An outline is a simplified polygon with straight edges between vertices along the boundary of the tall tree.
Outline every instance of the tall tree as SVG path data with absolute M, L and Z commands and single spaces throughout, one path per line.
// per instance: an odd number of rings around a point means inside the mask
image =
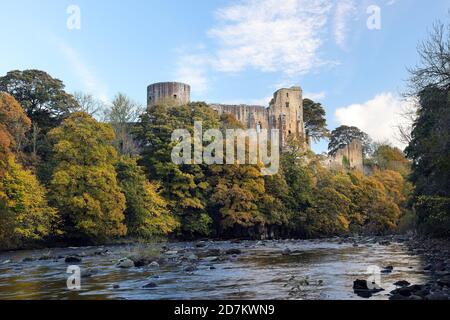
M 358 128 L 353 126 L 348 126 L 342 125 L 331 132 L 330 141 L 328 146 L 329 154 L 334 156 L 338 150 L 351 144 L 354 140 L 358 140 L 362 142 L 364 155 L 369 155 L 372 151 L 372 141 L 368 134 L 365 133 Z
M 309 99 L 304 99 L 303 102 L 304 122 L 306 131 L 309 138 L 316 142 L 321 139 L 329 137 L 330 133 L 327 128 L 326 117 L 325 118 L 326 113 L 322 105 L 313 101 Z
M 113 127 L 116 134 L 116 145 L 119 151 L 123 155 L 136 155 L 138 152 L 136 143 L 133 138 L 132 134 L 133 128 L 143 110 L 142 109 L 141 105 L 133 101 L 129 97 L 119 92 L 114 99 L 109 109 L 106 110 L 105 115 L 106 119 Z
M 66 233 L 69 237 L 98 241 L 119 236 L 126 235 L 126 227 L 124 223 L 125 198 L 118 184 L 114 166 L 118 159 L 117 153 L 112 144 L 115 138 L 114 132 L 110 125 L 99 123 L 86 113 L 73 113 L 57 128 L 53 129 L 48 135 L 54 144 L 53 159 L 56 163 L 50 185 L 50 198 L 53 204 L 58 208 L 61 213 Z
M 170 140 L 175 129 L 187 129 L 193 136 L 194 121 L 202 121 L 204 130 L 211 128 L 219 128 L 218 115 L 204 103 L 192 103 L 192 104 L 175 108 L 162 105 L 153 107 L 148 110 L 141 116 L 141 120 L 136 129 L 136 136 L 142 146 L 140 165 L 144 167 L 149 178 L 160 182 L 164 188 L 163 195 L 168 202 L 170 208 L 181 222 L 181 232 L 186 236 L 205 235 L 210 233 L 212 220 L 206 209 L 208 196 L 207 191 L 209 187 L 205 174 L 206 170 L 204 165 L 194 164 L 187 164 L 179 165 L 172 162 L 171 156 L 172 148 L 177 144 Z
M 64 90 L 65 86 L 61 80 L 52 77 L 44 71 L 36 70 L 29 70 L 21 71 L 16 70 L 8 72 L 5 76 L 0 77 L 0 90 L 8 93 L 15 97 L 17 101 L 21 104 L 29 118 L 43 130 L 45 131 L 58 125 L 62 118 L 68 114 L 78 106 L 75 98 Z
M 441 22 L 436 22 L 428 38 L 419 44 L 418 51 L 420 59 L 420 64 L 413 68 L 409 69 L 410 75 L 409 84 L 411 96 L 415 96 L 427 87 L 434 87 L 446 91 L 450 90 L 450 33 L 450 23 L 445 24 Z
M 11 96 L 5 93 L 0 93 L 0 248 L 16 247 L 28 241 L 40 240 L 52 233 L 57 221 L 56 211 L 48 206 L 45 189 L 39 183 L 34 175 L 29 170 L 24 170 L 20 164 L 16 162 L 16 156 L 20 154 L 20 145 L 25 135 L 26 131 L 30 128 L 31 122 L 17 101 Z
M 25 144 L 25 134 L 30 129 L 31 123 L 30 119 L 26 115 L 20 105 L 14 97 L 4 92 L 0 92 L 0 146 L 1 154 L 4 156 L 12 152 L 20 156 L 24 142 Z
M 410 70 L 411 74 L 410 82 L 411 94 L 418 96 L 418 109 L 412 129 L 410 142 L 405 151 L 407 155 L 412 161 L 412 168 L 411 181 L 415 184 L 414 205 L 417 213 L 420 226 L 424 230 L 436 236 L 450 236 L 450 125 L 450 42 L 449 38 L 450 32 L 450 24 L 436 23 L 428 38 L 419 47 L 419 53 L 422 63 Z
M 158 185 L 148 181 L 142 168 L 138 166 L 135 159 L 123 157 L 116 165 L 119 183 L 126 199 L 125 221 L 128 229 L 128 234 L 135 236 L 147 238 L 154 236 L 166 235 L 170 233 L 179 226 L 178 223 L 167 207 L 167 202 L 161 197 Z
M 76 112 L 74 111 L 84 112 L 94 117 L 96 116 L 100 116 L 105 110 L 105 103 L 95 97 L 91 94 L 87 94 L 82 92 L 75 92 L 74 97 L 77 102 L 77 106 L 75 110 L 72 111 Z
M 73 96 L 64 90 L 65 86 L 61 80 L 52 77 L 44 71 L 36 70 L 29 70 L 21 71 L 16 70 L 8 72 L 5 76 L 0 77 L 0 90 L 11 94 L 21 105 L 32 122 L 32 130 L 27 133 L 27 143 L 23 147 L 25 156 L 23 160 L 27 166 L 31 166 L 35 167 L 39 180 L 47 184 L 50 178 L 50 168 L 49 164 L 50 160 L 51 146 L 47 139 L 46 135 L 51 129 L 56 127 L 61 123 L 62 119 L 72 111 L 78 108 L 77 102 Z

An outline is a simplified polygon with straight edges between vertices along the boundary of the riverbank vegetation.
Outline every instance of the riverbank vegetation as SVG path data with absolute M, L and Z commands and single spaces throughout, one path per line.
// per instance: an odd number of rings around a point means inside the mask
M 293 237 L 304 238 L 367 234 L 381 235 L 415 228 L 436 236 L 448 236 L 450 231 L 450 114 L 449 101 L 450 77 L 449 44 L 443 27 L 438 28 L 421 50 L 423 64 L 412 71 L 412 82 L 418 106 L 405 155 L 402 151 L 385 143 L 373 143 L 368 135 L 354 127 L 341 126 L 330 133 L 326 126 L 325 112 L 321 104 L 305 99 L 305 123 L 312 140 L 330 138 L 330 154 L 358 136 L 363 140 L 365 157 L 365 172 L 346 169 L 329 169 L 323 165 L 323 157 L 303 148 L 302 141 L 290 140 L 288 150 L 281 155 L 280 171 L 275 176 L 261 176 L 259 165 L 176 165 L 171 161 L 172 133 L 175 129 L 186 128 L 192 133 L 194 121 L 203 121 L 203 128 L 238 129 L 242 125 L 231 115 L 220 116 L 205 103 L 195 103 L 175 108 L 162 105 L 144 111 L 124 94 L 118 94 L 110 106 L 103 106 L 90 95 L 66 93 L 62 82 L 39 70 L 13 71 L 0 79 L 0 249 L 16 248 L 41 242 L 105 243 L 128 236 L 149 239 L 156 237 L 202 238 L 262 238 Z M 97 113 L 105 108 L 103 120 Z

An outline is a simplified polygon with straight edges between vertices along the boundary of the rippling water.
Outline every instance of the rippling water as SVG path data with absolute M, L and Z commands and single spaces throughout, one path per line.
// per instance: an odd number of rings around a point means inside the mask
M 0 299 L 361 299 L 353 293 L 352 286 L 355 279 L 367 279 L 367 268 L 371 266 L 394 266 L 393 273 L 381 275 L 381 284 L 385 291 L 373 296 L 371 299 L 387 299 L 389 292 L 396 287 L 392 284 L 399 280 L 406 280 L 413 284 L 426 282 L 428 276 L 422 272 L 424 262 L 420 256 L 411 256 L 402 244 L 398 243 L 386 246 L 368 242 L 355 247 L 350 243 L 343 243 L 331 241 L 276 241 L 231 243 L 227 242 L 207 242 L 205 247 L 200 249 L 195 247 L 195 243 L 178 243 L 168 244 L 169 250 L 186 251 L 185 256 L 215 248 L 223 250 L 237 248 L 242 250 L 242 254 L 220 262 L 211 262 L 207 259 L 200 259 L 194 272 L 190 273 L 184 272 L 187 262 L 175 262 L 163 264 L 158 270 L 143 268 L 119 269 L 115 265 L 119 259 L 144 250 L 159 250 L 160 245 L 136 246 L 90 247 L 12 252 L 0 253 Z M 76 254 L 83 256 L 80 266 L 83 274 L 81 282 L 82 289 L 76 292 L 70 291 L 66 288 L 67 265 L 62 257 Z M 24 258 L 39 258 L 43 256 L 52 256 L 50 260 L 39 260 L 24 262 Z M 94 255 L 95 250 L 110 250 L 107 256 Z M 150 289 L 142 288 L 150 282 L 156 283 L 157 287 Z M 290 256 L 281 254 L 287 247 L 293 252 Z M 93 274 L 89 277 L 85 274 L 87 270 Z

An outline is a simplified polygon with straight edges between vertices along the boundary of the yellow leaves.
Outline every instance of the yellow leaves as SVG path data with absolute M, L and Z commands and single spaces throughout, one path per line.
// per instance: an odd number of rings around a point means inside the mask
M 1 231 L 0 234 L 7 234 L 11 239 L 15 239 L 17 242 L 29 240 L 38 240 L 48 235 L 54 230 L 55 226 L 58 222 L 58 218 L 56 210 L 48 206 L 45 196 L 45 190 L 38 182 L 35 176 L 30 171 L 22 169 L 20 165 L 16 163 L 13 156 L 9 156 L 7 164 L 7 173 L 2 177 L 0 177 L 0 202 L 3 197 L 4 205 L 4 210 L 8 211 L 8 221 L 1 221 L 0 226 L 0 230 L 4 226 L 9 226 L 9 231 Z
M 71 227 L 70 236 L 87 237 L 93 240 L 126 235 L 126 229 L 124 223 L 125 198 L 117 182 L 114 165 L 117 160 L 117 154 L 111 144 L 114 138 L 114 131 L 107 125 L 99 123 L 90 116 L 84 113 L 79 112 L 71 115 L 63 122 L 61 126 L 51 131 L 49 135 L 55 144 L 54 153 L 54 158 L 57 162 L 50 185 L 52 199 L 60 210 L 66 226 Z

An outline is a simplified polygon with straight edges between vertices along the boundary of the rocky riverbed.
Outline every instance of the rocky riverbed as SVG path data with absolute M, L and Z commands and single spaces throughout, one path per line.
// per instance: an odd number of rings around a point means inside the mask
M 0 253 L 0 299 L 371 299 L 376 300 L 399 299 L 443 299 L 448 297 L 447 261 L 441 260 L 437 249 L 423 248 L 408 238 L 399 237 L 379 238 L 338 238 L 319 240 L 243 241 L 208 241 L 70 248 L 8 252 Z M 81 274 L 81 290 L 75 291 L 67 290 L 68 266 L 79 266 Z M 371 284 L 375 278 L 377 288 Z

